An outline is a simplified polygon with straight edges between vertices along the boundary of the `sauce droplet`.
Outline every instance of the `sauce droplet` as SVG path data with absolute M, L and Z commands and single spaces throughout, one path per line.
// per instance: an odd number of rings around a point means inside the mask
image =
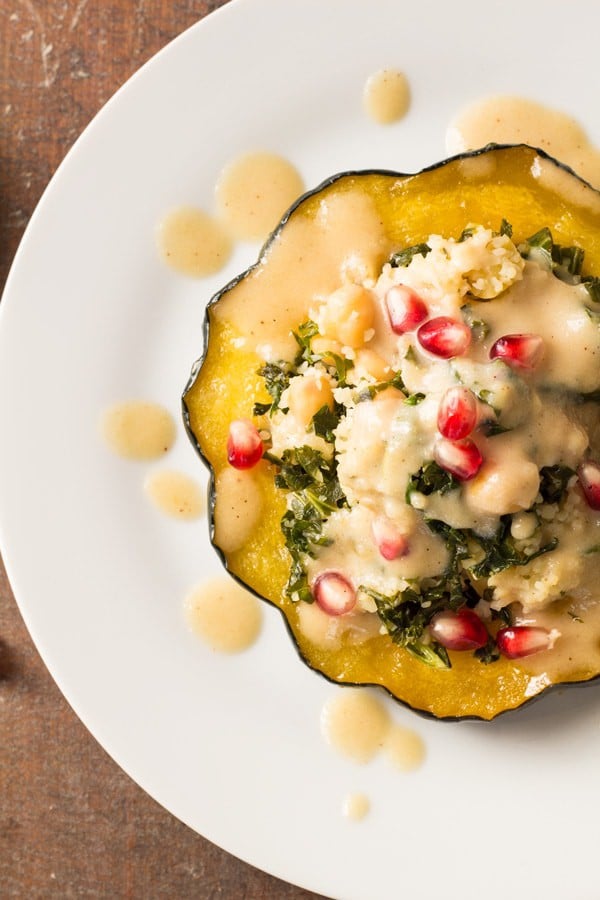
M 175 441 L 176 431 L 174 420 L 168 410 L 157 404 L 140 401 L 132 401 L 115 405 L 104 412 L 101 424 L 103 435 L 108 446 L 121 457 L 137 460 L 148 460 L 157 458 L 168 452 Z
M 344 689 L 341 693 L 333 696 L 324 705 L 321 717 L 322 732 L 328 743 L 342 755 L 362 764 L 368 762 L 382 750 L 396 769 L 407 772 L 418 768 L 425 758 L 425 748 L 423 740 L 416 732 L 392 722 L 382 702 L 368 692 L 357 689 L 351 690 Z
M 384 69 L 372 74 L 367 80 L 363 92 L 363 103 L 365 110 L 371 119 L 380 124 L 389 124 L 397 121 L 404 117 L 408 110 L 410 103 L 410 90 L 407 78 L 402 72 L 392 69 Z
M 221 223 L 200 209 L 189 207 L 181 207 L 167 214 L 159 226 L 157 234 L 157 241 L 159 252 L 163 260 L 173 269 L 182 274 L 193 277 L 203 277 L 219 271 L 227 262 L 231 254 L 232 246 L 231 239 Z
M 384 749 L 386 755 L 394 767 L 402 771 L 412 771 L 421 765 L 425 757 L 425 745 L 420 735 L 410 729 L 395 724 L 388 734 Z
M 390 726 L 390 721 L 386 710 L 382 703 L 365 691 L 343 690 L 342 693 L 334 695 L 324 706 L 321 719 L 323 733 L 327 741 L 343 755 L 359 763 L 365 763 L 371 760 L 383 746 Z
M 204 496 L 199 484 L 193 479 L 181 472 L 170 470 L 161 470 L 151 473 L 147 478 L 144 486 L 146 493 L 157 508 L 170 517 L 186 520 L 198 519 L 204 513 Z
M 370 800 L 365 794 L 359 793 L 348 794 L 344 801 L 343 808 L 343 815 L 351 820 L 358 821 L 364 819 L 370 810 Z
M 243 651 L 252 645 L 259 635 L 262 619 L 262 613 L 259 602 L 255 597 L 230 578 L 224 577 L 215 577 L 194 588 L 185 600 L 184 609 L 186 619 L 191 630 L 217 651 L 224 653 L 235 653 Z
M 449 125 L 446 136 L 446 150 L 451 154 L 477 149 L 489 143 L 525 143 L 543 150 L 572 168 L 576 173 L 596 187 L 600 188 L 600 152 L 594 147 L 581 127 L 572 117 L 527 99 L 508 95 L 498 95 L 485 98 L 464 109 Z
M 265 239 L 276 226 L 287 209 L 305 191 L 301 176 L 292 164 L 280 156 L 265 152 L 244 154 L 227 165 L 219 177 L 216 188 L 216 199 L 220 214 L 233 235 L 238 239 L 247 240 Z

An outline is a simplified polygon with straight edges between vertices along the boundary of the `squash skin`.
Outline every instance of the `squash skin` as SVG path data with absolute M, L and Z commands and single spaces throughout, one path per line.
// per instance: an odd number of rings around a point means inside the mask
M 235 335 L 229 323 L 215 317 L 215 309 L 225 298 L 230 302 L 237 288 L 261 268 L 274 242 L 285 239 L 286 225 L 297 217 L 314 214 L 315 204 L 323 197 L 355 185 L 377 198 L 378 210 L 399 247 L 425 240 L 431 232 L 456 235 L 471 221 L 497 228 L 503 216 L 513 224 L 517 240 L 548 224 L 560 243 L 578 243 L 586 249 L 586 273 L 600 274 L 600 195 L 571 171 L 540 150 L 523 145 L 511 146 L 493 145 L 430 166 L 413 176 L 379 170 L 342 173 L 330 178 L 295 202 L 264 246 L 256 263 L 217 293 L 209 303 L 204 321 L 205 355 L 194 364 L 182 398 L 184 424 L 193 445 L 210 471 L 209 504 L 211 541 L 228 572 L 254 594 L 278 608 L 299 655 L 308 666 L 336 684 L 381 686 L 395 699 L 418 713 L 444 720 L 479 719 L 488 721 L 507 711 L 517 709 L 558 685 L 588 683 L 599 677 L 600 673 L 584 666 L 562 676 L 560 681 L 540 688 L 520 662 L 503 659 L 486 667 L 467 653 L 450 653 L 452 670 L 432 670 L 392 643 L 388 636 L 376 637 L 359 646 L 347 644 L 335 651 L 319 649 L 300 633 L 295 605 L 283 596 L 288 561 L 279 527 L 285 501 L 272 485 L 272 467 L 263 460 L 255 476 L 265 500 L 265 514 L 255 533 L 243 548 L 226 554 L 215 542 L 216 474 L 225 467 L 225 434 L 229 420 L 251 414 L 250 396 L 267 400 L 256 372 L 260 361 L 253 353 L 233 347 Z M 540 161 L 575 196 L 580 194 L 585 206 L 575 206 L 561 194 L 542 186 L 530 170 Z M 399 209 L 414 213 L 402 219 L 403 233 L 394 231 Z M 388 196 L 395 193 L 402 195 L 392 201 Z

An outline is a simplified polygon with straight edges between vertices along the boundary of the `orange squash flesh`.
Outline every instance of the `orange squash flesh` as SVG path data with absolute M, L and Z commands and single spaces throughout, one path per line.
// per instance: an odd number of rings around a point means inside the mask
M 431 232 L 457 237 L 470 222 L 497 229 L 503 217 L 512 224 L 516 243 L 547 224 L 558 243 L 586 248 L 586 274 L 600 274 L 600 195 L 566 169 L 536 150 L 522 145 L 515 147 L 493 147 L 449 160 L 413 176 L 381 172 L 350 173 L 335 177 L 304 197 L 290 211 L 272 240 L 295 240 L 299 232 L 287 227 L 292 220 L 314 221 L 322 201 L 346 191 L 368 195 L 374 204 L 389 244 L 399 249 L 426 240 Z M 290 562 L 279 524 L 285 509 L 285 497 L 273 484 L 274 468 L 263 460 L 254 472 L 263 500 L 263 516 L 242 548 L 222 556 L 229 572 L 282 611 L 303 659 L 314 669 L 337 683 L 380 685 L 412 709 L 441 718 L 478 718 L 486 720 L 522 705 L 545 689 L 542 678 L 532 676 L 520 662 L 503 659 L 485 666 L 469 653 L 450 653 L 452 669 L 432 669 L 393 643 L 387 635 L 377 636 L 360 645 L 345 644 L 334 650 L 321 648 L 308 641 L 299 630 L 296 605 L 283 596 Z M 240 334 L 219 308 L 230 309 L 237 299 L 247 304 L 256 273 L 268 262 L 268 243 L 258 264 L 229 285 L 212 300 L 207 312 L 207 345 L 203 361 L 195 366 L 183 398 L 184 418 L 192 441 L 210 468 L 213 478 L 213 505 L 225 501 L 214 493 L 214 479 L 227 465 L 225 448 L 229 421 L 251 417 L 255 400 L 269 401 L 257 371 L 262 361 L 256 353 L 239 345 Z M 599 674 L 583 660 L 560 674 L 560 683 L 588 681 Z

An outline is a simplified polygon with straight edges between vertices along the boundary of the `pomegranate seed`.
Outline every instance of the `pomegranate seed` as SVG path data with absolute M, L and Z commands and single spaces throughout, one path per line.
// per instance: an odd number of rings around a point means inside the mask
M 349 612 L 354 608 L 356 601 L 356 594 L 352 585 L 342 574 L 332 571 L 326 571 L 317 576 L 312 587 L 312 592 L 316 602 L 323 611 L 333 616 L 338 616 Z
M 384 516 L 379 516 L 372 521 L 372 532 L 374 540 L 382 557 L 387 560 L 393 560 L 406 555 L 409 549 L 407 538 L 391 520 Z
M 438 412 L 437 425 L 440 432 L 444 437 L 453 440 L 459 440 L 468 436 L 473 430 L 477 423 L 478 413 L 477 400 L 472 391 L 463 387 L 453 387 L 446 391 L 441 401 Z
M 460 481 L 465 481 L 474 477 L 481 467 L 483 460 L 480 450 L 474 442 L 468 438 L 457 442 L 444 439 L 438 441 L 434 448 L 434 458 L 440 467 L 451 474 Z
M 579 467 L 577 473 L 585 498 L 590 508 L 596 510 L 600 510 L 600 464 L 592 460 L 585 460 Z
M 501 653 L 508 658 L 513 659 L 527 656 L 550 648 L 553 642 L 550 632 L 544 628 L 536 626 L 517 626 L 501 628 L 496 635 L 497 646 Z
M 474 650 L 486 645 L 489 637 L 486 627 L 477 614 L 470 609 L 465 607 L 456 612 L 448 610 L 439 613 L 434 616 L 429 627 L 432 637 L 447 649 L 456 650 Z
M 535 367 L 542 358 L 544 349 L 543 338 L 536 334 L 511 334 L 500 337 L 492 346 L 489 353 L 491 359 L 501 358 L 508 364 L 518 368 L 531 369 Z
M 263 451 L 263 443 L 256 427 L 250 420 L 240 419 L 230 422 L 227 444 L 227 455 L 229 464 L 237 469 L 249 469 L 256 465 L 262 457 Z
M 440 316 L 427 321 L 418 329 L 417 338 L 424 349 L 437 356 L 448 359 L 464 354 L 471 341 L 471 332 L 469 327 L 464 323 L 445 316 Z
M 402 334 L 414 330 L 428 315 L 427 307 L 419 295 L 404 285 L 396 285 L 388 290 L 385 296 L 385 302 L 392 330 L 397 334 Z

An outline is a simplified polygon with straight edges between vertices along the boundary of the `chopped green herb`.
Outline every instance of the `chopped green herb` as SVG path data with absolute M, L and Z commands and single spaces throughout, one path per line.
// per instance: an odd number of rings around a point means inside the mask
M 424 257 L 432 250 L 427 243 L 419 243 L 412 246 L 396 252 L 390 257 L 390 264 L 394 267 L 407 267 L 415 256 L 420 255 Z
M 410 496 L 415 492 L 428 496 L 435 493 L 445 494 L 460 487 L 460 483 L 455 477 L 445 470 L 440 467 L 434 460 L 426 463 L 414 474 L 409 479 L 406 492 L 406 502 L 410 504 Z
M 417 392 L 406 397 L 403 402 L 407 405 L 411 406 L 415 406 L 421 403 L 425 399 L 426 395 L 420 392 Z
M 315 434 L 321 437 L 329 443 L 335 443 L 335 438 L 334 432 L 338 425 L 340 420 L 340 412 L 336 410 L 332 410 L 325 404 L 314 414 L 311 421 Z
M 569 615 L 572 620 L 582 624 L 584 623 L 584 620 L 579 616 L 572 610 L 567 610 L 568 615 Z

